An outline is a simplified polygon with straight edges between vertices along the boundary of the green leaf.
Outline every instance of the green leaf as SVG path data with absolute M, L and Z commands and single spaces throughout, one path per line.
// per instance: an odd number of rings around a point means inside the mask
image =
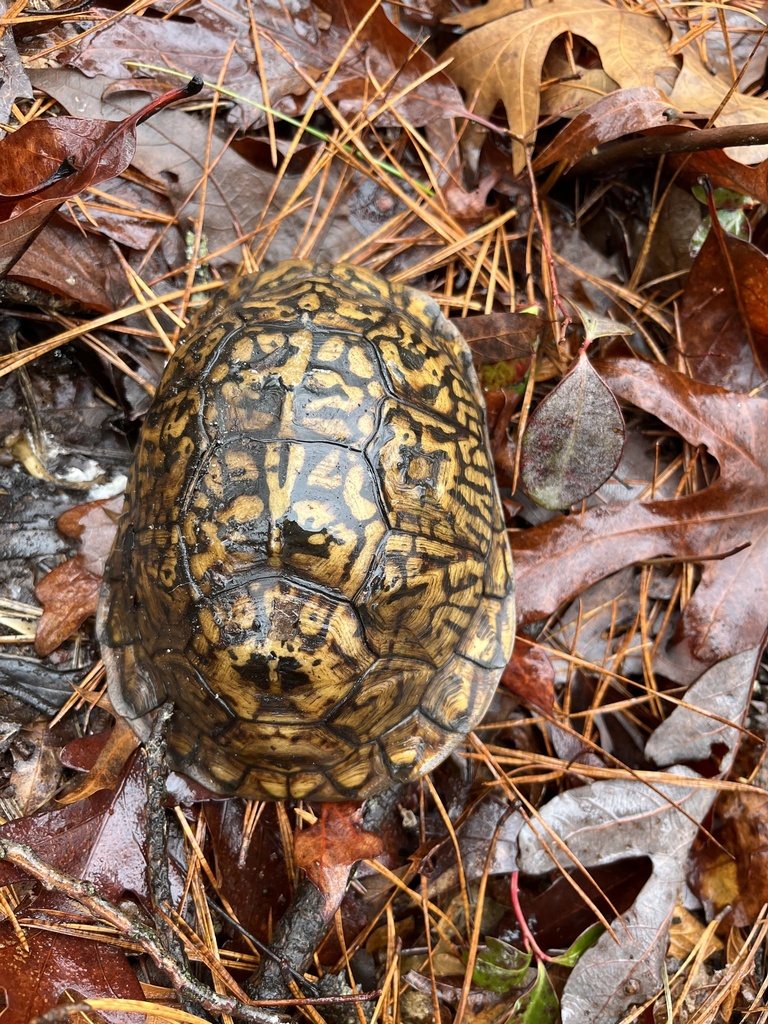
M 537 978 L 532 988 L 517 1000 L 507 1024 L 555 1024 L 559 1016 L 559 1002 L 553 988 L 545 967 L 540 961 L 537 966 Z
M 554 962 L 566 967 L 573 967 L 588 949 L 592 947 L 596 942 L 605 929 L 602 924 L 596 923 L 585 930 L 564 953 L 557 957 L 553 958 Z
M 523 952 L 503 941 L 489 936 L 486 940 L 486 948 L 479 950 L 473 973 L 473 980 L 478 986 L 498 994 L 504 994 L 515 988 L 519 988 L 524 984 L 526 975 L 531 965 L 531 955 Z

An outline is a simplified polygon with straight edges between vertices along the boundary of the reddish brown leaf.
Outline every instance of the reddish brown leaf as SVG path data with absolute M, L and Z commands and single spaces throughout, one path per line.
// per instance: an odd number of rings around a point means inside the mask
M 669 125 L 670 102 L 658 89 L 647 86 L 617 90 L 599 99 L 574 117 L 534 162 L 534 170 L 539 170 L 561 160 L 568 169 L 599 145 L 656 126 Z
M 145 787 L 145 762 L 143 756 L 136 755 L 115 791 L 103 790 L 88 798 L 70 806 L 11 821 L 0 827 L 0 835 L 30 846 L 43 860 L 73 876 L 92 881 L 101 894 L 112 901 L 120 900 L 127 891 L 148 902 L 148 896 L 144 847 L 146 792 Z M 26 877 L 24 872 L 6 862 L 0 862 L 0 885 L 13 884 Z
M 593 493 L 608 479 L 618 465 L 624 445 L 624 423 L 617 402 L 583 351 L 566 375 L 533 412 L 522 440 L 521 477 L 524 488 L 534 501 L 546 508 L 554 510 L 567 508 Z
M 94 941 L 30 928 L 25 928 L 28 950 L 23 949 L 8 920 L 0 924 L 0 996 L 5 992 L 7 1007 L 2 1014 L 3 1024 L 28 1024 L 59 1003 L 67 991 L 76 998 L 105 997 L 142 1000 L 144 993 L 133 968 L 122 950 Z M 102 1016 L 112 1024 L 138 1024 L 141 1018 L 134 1014 L 111 1012 Z
M 38 625 L 35 643 L 36 652 L 42 656 L 50 654 L 90 617 L 95 615 L 105 562 L 113 543 L 116 527 L 116 518 L 122 508 L 123 498 L 119 496 L 78 506 L 64 513 L 57 521 L 57 527 L 66 535 L 81 542 L 80 553 L 55 568 L 40 580 L 35 589 L 36 596 L 44 610 Z
M 144 120 L 170 103 L 189 94 L 185 88 L 171 91 L 121 122 L 99 121 L 67 117 L 33 120 L 0 141 L 0 274 L 5 274 L 35 238 L 46 222 L 63 202 L 87 188 L 119 174 L 129 165 L 135 148 L 135 129 Z
M 512 693 L 524 701 L 548 715 L 552 714 L 554 706 L 554 671 L 552 665 L 544 651 L 525 638 L 517 636 L 512 656 L 507 665 L 502 676 L 501 683 Z
M 765 379 L 768 366 L 768 258 L 756 247 L 723 231 L 716 221 L 695 261 L 688 277 L 680 309 L 681 343 L 690 373 L 696 379 L 738 391 L 749 391 Z
M 700 583 L 683 614 L 683 631 L 687 649 L 704 666 L 761 644 L 766 627 L 765 609 L 768 598 L 768 516 L 765 499 L 768 487 L 768 405 L 765 401 L 697 382 L 666 367 L 628 358 L 599 363 L 600 372 L 617 395 L 659 417 L 692 443 L 705 445 L 720 465 L 720 478 L 697 494 L 666 501 L 611 503 L 574 516 L 559 516 L 544 525 L 512 535 L 518 581 L 519 613 L 522 622 L 543 618 L 597 580 L 633 562 L 666 555 L 705 559 Z
M 286 860 L 280 842 L 274 805 L 267 805 L 249 839 L 247 847 L 243 843 L 245 804 L 240 800 L 207 801 L 202 809 L 207 823 L 214 851 L 220 896 L 236 909 L 239 923 L 252 935 L 264 942 L 269 941 L 273 923 L 282 916 L 289 904 L 291 883 L 288 877 Z
M 323 804 L 320 819 L 314 826 L 297 832 L 295 839 L 295 858 L 297 866 L 302 869 L 324 895 L 327 906 L 338 907 L 344 894 L 351 867 L 360 859 L 374 859 L 381 853 L 382 843 L 379 837 L 362 829 L 362 806 L 358 803 Z
M 752 166 L 735 161 L 722 150 L 705 150 L 700 152 L 675 154 L 669 156 L 670 168 L 675 174 L 681 184 L 691 187 L 697 183 L 702 175 L 707 176 L 714 186 L 726 188 L 751 197 L 763 203 L 768 203 L 768 161 Z
M 76 781 L 74 786 L 58 797 L 57 803 L 61 806 L 75 803 L 102 790 L 112 790 L 118 785 L 120 776 L 131 755 L 140 746 L 140 739 L 125 719 L 117 717 L 113 730 L 70 743 L 62 754 L 62 762 L 80 767 L 84 761 L 78 761 L 78 757 L 87 759 L 96 752 L 96 757 L 88 762 L 87 774 Z

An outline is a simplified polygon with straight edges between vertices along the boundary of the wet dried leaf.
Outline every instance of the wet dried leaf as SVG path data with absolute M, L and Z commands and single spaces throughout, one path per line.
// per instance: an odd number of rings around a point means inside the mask
M 597 146 L 652 127 L 669 125 L 669 112 L 675 113 L 668 99 L 657 89 L 647 85 L 635 88 L 619 89 L 597 100 L 577 115 L 559 133 L 551 144 L 544 149 L 534 162 L 534 170 L 538 171 L 557 162 L 562 162 L 564 170 L 568 170 Z
M 73 805 L 14 820 L 0 827 L 0 835 L 30 846 L 43 860 L 73 876 L 93 882 L 100 894 L 114 902 L 131 892 L 147 903 L 149 899 L 144 848 L 146 797 L 145 763 L 143 755 L 136 755 L 114 791 L 103 790 Z M 6 862 L 0 862 L 0 885 L 14 884 L 26 877 L 22 870 Z
M 549 3 L 538 0 L 530 6 L 519 0 L 493 0 L 486 6 L 446 20 L 467 29 L 480 25 L 448 49 L 445 56 L 454 59 L 449 72 L 468 97 L 477 98 L 472 110 L 481 117 L 489 118 L 498 102 L 503 102 L 512 135 L 528 140 L 535 133 L 539 116 L 542 67 L 553 40 L 567 32 L 583 37 L 596 47 L 606 73 L 623 88 L 654 87 L 656 73 L 677 68 L 667 52 L 669 32 L 660 20 L 627 11 L 596 0 L 559 0 Z M 525 165 L 525 154 L 522 144 L 513 141 L 513 171 L 518 174 Z
M 685 693 L 684 704 L 676 707 L 665 721 L 659 725 L 649 739 L 645 749 L 646 755 L 658 765 L 667 765 L 681 761 L 705 761 L 716 753 L 719 770 L 725 772 L 730 768 L 738 741 L 741 734 L 739 729 L 747 711 L 761 651 L 753 649 L 745 651 L 717 663 L 700 677 Z
M 106 997 L 140 1000 L 144 998 L 144 993 L 132 965 L 121 950 L 84 938 L 52 933 L 31 928 L 26 931 L 28 950 L 23 949 L 9 922 L 4 920 L 0 926 L 0 996 L 4 991 L 7 1003 L 2 1015 L 4 1024 L 28 1024 L 61 1002 L 71 1001 L 62 998 L 68 992 L 73 998 Z M 114 1012 L 103 1013 L 103 1018 L 113 1024 L 136 1024 L 137 1014 Z M 76 913 L 75 907 L 69 907 L 70 913 Z
M 60 783 L 61 767 L 58 756 L 59 745 L 49 728 L 47 721 L 40 720 L 23 728 L 12 748 L 14 762 L 10 780 L 16 805 L 24 815 L 32 814 L 52 799 Z
M 40 580 L 34 592 L 44 609 L 38 627 L 35 643 L 36 652 L 42 656 L 50 654 L 90 617 L 95 615 L 105 562 L 112 545 L 116 529 L 116 521 L 123 504 L 122 496 L 74 507 L 58 518 L 57 525 L 62 533 L 80 542 L 81 549 L 78 554 L 58 566 Z
M 742 791 L 723 793 L 716 805 L 716 820 L 720 823 L 714 833 L 714 840 L 706 838 L 702 848 L 693 859 L 692 886 L 706 908 L 710 920 L 727 907 L 732 907 L 722 926 L 750 927 L 757 919 L 768 900 L 768 794 L 761 790 L 748 792 Z
M 543 525 L 512 535 L 518 581 L 519 613 L 522 622 L 543 618 L 591 584 L 630 563 L 663 556 L 704 559 L 701 580 L 682 614 L 684 646 L 703 668 L 762 643 L 765 628 L 765 606 L 768 587 L 768 521 L 764 497 L 768 486 L 768 405 L 765 401 L 697 382 L 666 367 L 637 360 L 622 359 L 600 363 L 599 370 L 616 395 L 659 417 L 693 444 L 704 444 L 720 465 L 720 477 L 698 493 L 665 501 L 611 503 L 572 517 L 558 517 Z M 743 593 L 753 596 L 745 603 Z
M 723 231 L 718 223 L 714 223 L 689 273 L 680 308 L 680 323 L 682 348 L 691 377 L 737 391 L 748 391 L 760 384 L 768 373 L 768 258 L 755 246 Z
M 593 784 L 555 796 L 540 812 L 542 823 L 534 819 L 520 834 L 520 870 L 535 874 L 551 871 L 554 861 L 569 870 L 578 862 L 586 868 L 630 857 L 645 856 L 651 858 L 654 871 L 630 911 L 614 924 L 614 935 L 607 931 L 578 962 L 566 984 L 562 1001 L 562 1024 L 580 1024 L 586 1019 L 592 1024 L 615 1024 L 630 1005 L 643 1001 L 658 992 L 666 947 L 666 937 L 684 880 L 687 853 L 716 794 L 704 787 L 668 784 L 652 787 L 640 782 L 615 780 Z M 688 769 L 675 767 L 670 774 L 697 781 L 700 777 Z
M 553 391 L 534 409 L 522 440 L 521 479 L 526 492 L 539 504 L 551 510 L 568 508 L 596 491 L 614 471 L 619 463 L 624 443 L 624 423 L 616 399 L 582 352 L 576 362 Z
M 552 714 L 554 706 L 554 669 L 545 652 L 526 638 L 518 636 L 515 641 L 514 650 L 501 678 L 501 684 L 522 700 L 548 715 Z
M 338 906 L 345 892 L 350 870 L 357 861 L 364 859 L 375 859 L 382 852 L 382 841 L 378 836 L 366 831 L 362 826 L 362 805 L 358 803 L 323 804 L 320 818 L 315 825 L 297 832 L 295 838 L 295 862 L 324 895 L 327 904 Z
M 123 121 L 96 121 L 83 118 L 58 117 L 31 121 L 0 141 L 0 274 L 6 274 L 60 205 L 86 188 L 118 175 L 130 164 L 135 148 L 135 133 L 138 125 L 163 107 L 187 94 L 186 89 L 177 89 L 144 106 Z

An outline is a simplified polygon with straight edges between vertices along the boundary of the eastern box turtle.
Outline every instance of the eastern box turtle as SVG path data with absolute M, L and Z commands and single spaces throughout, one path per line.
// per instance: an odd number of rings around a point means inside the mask
M 237 280 L 202 311 L 169 363 L 140 434 L 114 550 L 108 564 L 98 621 L 113 706 L 146 736 L 153 709 L 170 699 L 174 706 L 167 739 L 171 765 L 217 792 L 255 798 L 363 799 L 398 781 L 412 779 L 436 766 L 483 717 L 514 643 L 514 601 L 511 558 L 488 443 L 483 400 L 466 343 L 429 297 L 354 266 L 291 261 Z

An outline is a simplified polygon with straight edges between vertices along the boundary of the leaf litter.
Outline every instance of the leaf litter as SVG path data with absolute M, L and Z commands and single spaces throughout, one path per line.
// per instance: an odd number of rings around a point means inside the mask
M 17 326 L 2 333 L 0 408 L 6 456 L 0 462 L 0 615 L 7 652 L 0 657 L 0 766 L 5 824 L 0 829 L 0 987 L 10 1024 L 26 1024 L 65 998 L 118 1022 L 169 1010 L 181 1021 L 310 1014 L 317 1020 L 498 1020 L 522 1022 L 735 1019 L 758 1009 L 762 981 L 757 954 L 768 928 L 759 878 L 765 856 L 765 602 L 764 209 L 749 207 L 747 242 L 714 227 L 692 264 L 688 252 L 704 208 L 683 222 L 676 199 L 704 174 L 713 185 L 765 200 L 766 101 L 760 90 L 767 46 L 757 14 L 664 7 L 660 14 L 596 0 L 496 1 L 446 16 L 437 4 L 395 9 L 363 1 L 174 6 L 146 0 L 127 12 L 98 8 L 44 16 L 14 8 L 2 38 L 7 68 L 0 106 L 7 127 L 3 305 Z M 114 728 L 89 624 L 111 521 L 91 522 L 103 499 L 119 494 L 131 442 L 180 327 L 232 272 L 295 256 L 357 262 L 429 290 L 465 329 L 487 388 L 493 447 L 517 564 L 521 635 L 488 717 L 463 750 L 422 783 L 361 808 L 257 807 L 213 800 L 178 777 L 169 779 L 168 848 L 173 906 L 153 907 L 143 760 Z M 196 72 L 209 84 L 133 131 L 131 115 Z M 280 1009 L 247 1005 L 265 990 L 266 942 L 294 971 L 291 991 L 277 975 Z M 60 469 L 60 426 L 65 423 L 67 455 L 94 462 L 78 496 Z M 328 927 L 317 948 L 297 951 L 311 913 Z M 58 517 L 82 547 L 76 554 L 53 526 Z M 718 146 L 711 131 L 754 124 Z M 621 339 L 588 326 L 628 325 Z M 574 304 L 587 330 L 568 326 Z

